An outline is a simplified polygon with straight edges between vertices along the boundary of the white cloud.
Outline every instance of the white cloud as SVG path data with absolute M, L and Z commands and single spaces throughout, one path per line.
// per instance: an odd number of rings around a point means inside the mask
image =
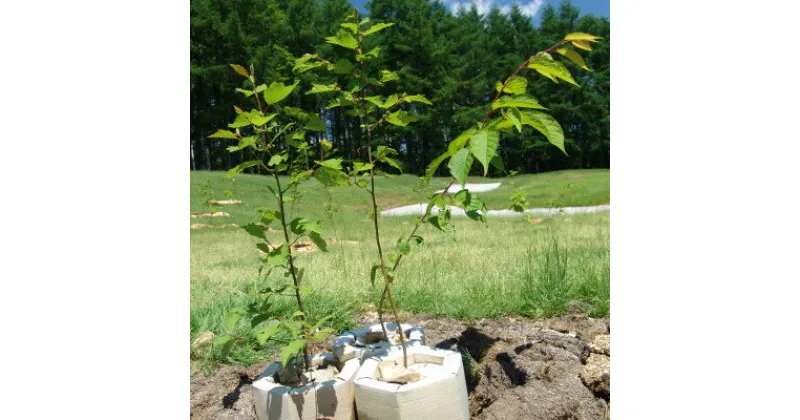
M 535 16 L 544 4 L 544 0 L 532 0 L 526 5 L 520 5 L 521 13 L 529 17 Z
M 490 11 L 494 4 L 494 0 L 445 0 L 444 3 L 450 7 L 452 14 L 457 14 L 460 10 L 469 11 L 473 5 L 477 8 L 478 13 L 484 15 Z M 497 5 L 502 14 L 509 14 L 513 4 L 517 4 L 522 14 L 530 17 L 534 17 L 544 4 L 545 0 L 532 0 L 526 3 L 523 1 L 512 1 L 501 5 Z

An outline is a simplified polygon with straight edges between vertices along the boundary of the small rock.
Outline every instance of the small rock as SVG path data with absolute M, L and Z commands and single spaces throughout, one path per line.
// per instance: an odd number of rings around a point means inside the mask
M 385 335 L 384 335 L 382 331 L 369 331 L 371 332 L 366 332 L 364 336 L 364 342 L 367 344 L 372 344 L 387 340 Z
M 591 354 L 588 359 L 580 375 L 582 381 L 594 394 L 599 396 L 607 401 L 610 399 L 610 357 L 603 355 L 595 354 Z
M 289 365 L 282 368 L 278 373 L 278 383 L 285 385 L 289 385 L 296 384 L 300 382 L 300 377 L 297 369 L 293 366 Z
M 558 318 L 553 320 L 550 323 L 549 328 L 556 331 L 561 333 L 565 333 L 569 332 L 570 328 L 569 322 L 563 319 Z
M 589 344 L 590 351 L 594 353 L 610 356 L 610 335 L 599 335 Z

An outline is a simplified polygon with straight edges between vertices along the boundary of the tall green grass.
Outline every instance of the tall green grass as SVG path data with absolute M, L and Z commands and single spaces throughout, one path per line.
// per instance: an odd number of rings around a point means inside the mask
M 571 299 L 586 302 L 591 316 L 606 316 L 609 310 L 609 213 L 548 216 L 538 223 L 530 223 L 521 217 L 489 218 L 489 228 L 464 218 L 454 218 L 455 233 L 447 236 L 427 226 L 419 231 L 426 241 L 407 257 L 396 274 L 394 292 L 400 311 L 465 318 L 495 317 L 504 315 L 549 316 L 563 312 Z M 333 312 L 333 327 L 340 331 L 354 327 L 354 312 L 374 309 L 380 296 L 380 285 L 370 285 L 370 269 L 378 260 L 370 221 L 367 216 L 369 197 L 357 188 L 326 190 L 311 182 L 301 189 L 302 195 L 295 203 L 294 215 L 324 220 L 323 235 L 329 242 L 329 252 L 299 253 L 298 264 L 306 269 L 303 286 L 309 289 L 304 303 L 312 321 Z M 287 279 L 276 275 L 257 282 L 261 253 L 255 247 L 256 239 L 236 228 L 190 230 L 190 324 L 192 340 L 202 331 L 222 332 L 226 312 L 259 298 L 254 287 L 288 283 Z M 264 192 L 263 185 L 269 182 L 265 177 L 238 176 L 237 185 L 243 204 L 219 207 L 232 215 L 229 220 L 212 222 L 245 224 L 255 221 L 257 207 L 274 205 Z M 379 180 L 379 203 L 396 206 L 422 202 L 426 192 L 415 191 L 417 178 L 404 176 Z M 391 250 L 400 236 L 407 235 L 414 223 L 414 217 L 381 217 L 383 247 Z M 220 187 L 225 186 L 220 173 L 192 173 L 192 210 L 201 211 L 203 206 L 198 187 L 210 179 Z M 244 363 L 262 360 L 270 350 L 244 346 L 232 352 L 230 359 Z M 569 195 L 591 186 L 601 174 L 560 174 L 579 187 L 570 187 Z M 278 310 L 288 315 L 294 311 L 292 299 L 288 297 L 278 302 Z M 561 205 L 575 205 L 580 199 L 570 197 Z M 535 180 L 542 175 L 514 177 L 519 184 L 527 177 Z M 237 327 L 239 334 L 247 331 L 247 325 L 241 322 Z M 435 189 L 446 185 L 444 180 L 434 180 Z M 325 202 L 335 202 L 339 210 L 325 207 Z M 603 200 L 598 198 L 583 204 L 601 204 Z M 267 233 L 278 240 L 281 234 Z M 209 221 L 192 219 L 193 223 Z

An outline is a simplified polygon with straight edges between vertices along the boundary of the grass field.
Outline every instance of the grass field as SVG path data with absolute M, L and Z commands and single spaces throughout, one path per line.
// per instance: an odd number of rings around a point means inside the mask
M 562 313 L 568 300 L 584 301 L 591 316 L 606 316 L 609 311 L 609 212 L 594 214 L 546 217 L 539 223 L 530 223 L 520 217 L 489 218 L 489 228 L 465 218 L 454 218 L 456 230 L 454 235 L 442 234 L 429 227 L 421 230 L 426 243 L 407 257 L 397 274 L 394 290 L 399 307 L 402 311 L 466 318 L 490 317 L 510 314 L 537 317 Z M 369 195 L 353 186 L 327 190 L 314 180 L 301 187 L 301 194 L 293 203 L 292 215 L 324 220 L 323 235 L 330 243 L 328 254 L 318 251 L 300 255 L 296 263 L 306 269 L 304 285 L 313 291 L 306 297 L 307 310 L 313 318 L 332 312 L 337 313 L 332 325 L 339 330 L 353 327 L 353 313 L 376 304 L 381 289 L 370 285 L 370 268 L 378 259 L 368 214 Z M 237 228 L 191 229 L 191 338 L 204 331 L 220 332 L 227 311 L 256 297 L 251 288 L 257 278 L 260 252 L 255 247 L 256 240 Z M 502 179 L 471 178 L 469 182 L 503 182 L 498 190 L 478 194 L 490 209 L 508 208 L 508 198 L 517 188 L 526 193 L 531 207 L 592 205 L 609 203 L 609 170 L 582 170 L 518 176 Z M 231 217 L 208 219 L 191 219 L 191 223 L 204 223 L 214 225 L 250 223 L 256 221 L 258 207 L 274 208 L 275 204 L 264 184 L 275 184 L 267 177 L 240 175 L 236 177 L 236 197 L 243 204 L 218 206 L 218 210 L 230 213 Z M 415 191 L 419 179 L 410 175 L 377 179 L 379 205 L 382 209 L 424 202 L 427 195 L 446 186 L 447 179 L 434 179 L 426 191 Z M 191 177 L 191 211 L 206 212 L 202 190 L 209 180 L 217 199 L 224 199 L 223 191 L 233 189 L 222 172 L 192 172 Z M 401 235 L 408 234 L 413 225 L 413 217 L 381 217 L 383 245 L 390 250 Z M 257 353 L 246 348 L 232 354 L 232 359 L 243 362 L 257 358 Z M 287 312 L 292 310 L 293 301 L 288 297 L 282 304 Z M 335 202 L 339 207 L 330 211 L 325 202 Z M 268 281 L 287 282 L 282 276 Z

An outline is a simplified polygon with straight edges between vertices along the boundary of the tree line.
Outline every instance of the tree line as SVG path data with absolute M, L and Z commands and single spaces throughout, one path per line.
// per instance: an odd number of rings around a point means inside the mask
M 507 170 L 531 173 L 564 169 L 609 167 L 609 66 L 610 20 L 590 15 L 579 16 L 579 10 L 566 0 L 557 7 L 544 6 L 538 28 L 515 6 L 505 15 L 496 8 L 481 16 L 474 7 L 453 15 L 441 2 L 424 0 L 374 0 L 367 4 L 369 19 L 396 24 L 379 34 L 381 49 L 374 65 L 395 68 L 399 76 L 396 91 L 424 95 L 434 103 L 418 114 L 419 121 L 405 128 L 393 127 L 383 131 L 375 141 L 399 151 L 407 173 L 422 175 L 428 162 L 446 150 L 449 142 L 481 117 L 496 93 L 496 83 L 511 74 L 525 59 L 557 42 L 570 32 L 586 32 L 604 38 L 583 54 L 590 71 L 579 71 L 575 65 L 564 60 L 580 87 L 558 86 L 531 71 L 524 74 L 529 80 L 528 90 L 563 127 L 567 157 L 538 133 L 503 134 L 498 149 Z M 291 107 L 319 111 L 327 124 L 327 132 L 307 139 L 313 144 L 327 138 L 345 159 L 357 159 L 365 153 L 360 121 L 340 108 L 324 110 L 325 99 L 318 95 L 304 95 L 313 83 L 329 83 L 337 76 L 312 73 L 294 74 L 286 59 L 314 52 L 337 59 L 337 50 L 323 39 L 336 34 L 343 19 L 354 10 L 347 0 L 191 0 L 191 86 L 190 169 L 226 170 L 250 158 L 245 150 L 229 154 L 230 141 L 207 137 L 228 123 L 233 107 L 247 105 L 247 99 L 235 91 L 242 81 L 231 69 L 230 63 L 254 64 L 258 79 L 267 82 L 301 80 L 301 87 L 286 101 Z

